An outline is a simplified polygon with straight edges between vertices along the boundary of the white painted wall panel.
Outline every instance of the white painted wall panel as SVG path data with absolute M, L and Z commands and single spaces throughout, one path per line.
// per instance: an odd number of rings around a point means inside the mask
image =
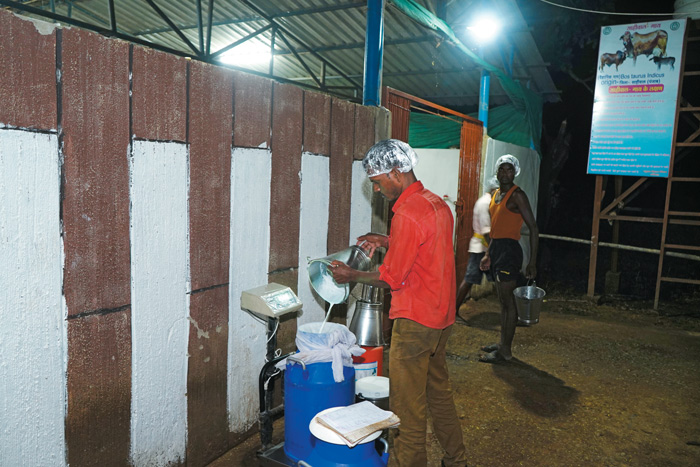
M 258 375 L 265 362 L 267 331 L 267 326 L 240 308 L 241 291 L 268 284 L 270 237 L 270 215 L 271 151 L 266 149 L 234 148 L 232 152 L 231 179 L 231 213 L 229 309 L 228 370 L 228 414 L 230 431 L 241 433 L 257 422 L 259 412 Z
M 351 205 L 350 230 L 350 243 L 354 244 L 359 236 L 371 232 L 371 223 L 372 211 L 371 207 L 372 193 L 372 185 L 362 166 L 362 161 L 353 161 L 352 172 Z
M 439 149 L 417 148 L 416 152 L 419 158 L 419 164 L 413 169 L 416 176 L 423 184 L 425 188 L 431 191 L 445 200 L 450 208 L 454 221 L 456 214 L 455 206 L 454 202 L 457 200 L 458 190 L 459 166 L 459 149 Z
M 303 304 L 303 312 L 298 319 L 298 325 L 313 322 L 323 321 L 325 317 L 325 301 L 314 292 L 309 282 L 307 263 L 307 258 L 313 259 L 327 256 L 327 245 L 329 214 L 330 178 L 330 161 L 328 157 L 320 156 L 305 152 L 302 156 L 302 168 L 299 251 L 298 294 Z
M 132 402 L 131 427 L 131 455 L 134 466 L 166 465 L 185 461 L 187 429 L 187 377 L 189 316 L 188 154 L 186 144 L 176 143 L 134 141 L 130 160 L 131 242 Z
M 59 165 L 57 136 L 14 130 L 0 130 L 0 256 L 2 264 L 0 281 L 0 466 L 66 466 L 64 423 L 66 402 L 66 310 L 62 296 L 62 245 L 60 235 Z

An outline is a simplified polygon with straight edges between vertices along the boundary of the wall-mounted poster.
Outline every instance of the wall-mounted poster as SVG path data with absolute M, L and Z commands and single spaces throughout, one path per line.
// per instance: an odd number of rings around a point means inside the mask
M 679 81 L 686 23 L 685 18 L 663 21 L 601 27 L 588 166 L 588 174 L 599 174 L 656 177 L 667 177 L 674 134 L 676 107 L 679 96 Z

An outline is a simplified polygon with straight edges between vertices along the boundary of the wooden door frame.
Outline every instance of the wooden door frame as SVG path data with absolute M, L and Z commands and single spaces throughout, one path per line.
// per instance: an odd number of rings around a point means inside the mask
M 456 217 L 455 252 L 456 274 L 459 282 L 465 273 L 469 255 L 468 251 L 469 241 L 472 236 L 472 221 L 473 207 L 480 194 L 480 184 L 483 138 L 483 122 L 477 119 L 412 95 L 384 86 L 382 96 L 382 103 L 391 113 L 391 137 L 397 139 L 408 142 L 411 108 L 417 108 L 438 115 L 446 114 L 461 119 L 458 191 L 455 207 Z

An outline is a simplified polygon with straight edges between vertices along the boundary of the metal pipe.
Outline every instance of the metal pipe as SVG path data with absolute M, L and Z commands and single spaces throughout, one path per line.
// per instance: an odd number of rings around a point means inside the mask
M 598 246 L 602 246 L 619 249 L 646 253 L 659 254 L 660 250 L 658 249 L 646 248 L 607 242 L 598 242 Z M 579 243 L 588 245 L 592 244 L 591 240 L 582 239 L 546 234 L 540 233 L 538 237 L 542 238 L 566 241 L 575 243 Z M 672 252 L 667 251 L 664 253 L 668 256 L 675 257 L 697 261 L 700 261 L 700 256 L 682 253 Z

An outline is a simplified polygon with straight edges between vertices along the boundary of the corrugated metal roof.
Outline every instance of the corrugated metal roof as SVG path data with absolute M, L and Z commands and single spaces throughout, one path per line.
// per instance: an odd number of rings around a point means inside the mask
M 18 13 L 36 16 L 40 11 L 56 19 L 176 53 L 212 62 L 218 59 L 217 52 L 248 36 L 260 32 L 243 45 L 256 44 L 269 50 L 274 35 L 273 76 L 307 86 L 318 86 L 317 81 L 329 92 L 352 99 L 360 99 L 363 77 L 365 32 L 367 8 L 366 1 L 330 0 L 113 0 L 115 24 L 110 21 L 110 0 L 44 0 L 20 1 L 0 0 L 1 5 L 24 8 Z M 384 28 L 385 40 L 382 84 L 449 107 L 477 107 L 481 70 L 458 48 L 435 32 L 410 19 L 389 1 L 385 8 Z M 483 49 L 483 59 L 500 68 L 512 70 L 512 76 L 542 95 L 545 102 L 557 102 L 559 96 L 515 0 L 491 0 L 490 4 L 505 25 L 498 39 Z M 464 44 L 476 51 L 476 45 L 465 35 L 466 22 L 483 2 L 475 0 L 443 0 L 444 18 Z M 510 102 L 496 80 L 491 80 L 490 104 L 495 106 Z M 235 67 L 261 74 L 269 74 L 269 61 L 255 64 L 237 63 Z M 421 4 L 433 13 L 437 11 L 439 0 L 422 0 Z M 209 53 L 206 48 L 210 32 L 211 38 Z M 212 28 L 208 27 L 210 14 Z

